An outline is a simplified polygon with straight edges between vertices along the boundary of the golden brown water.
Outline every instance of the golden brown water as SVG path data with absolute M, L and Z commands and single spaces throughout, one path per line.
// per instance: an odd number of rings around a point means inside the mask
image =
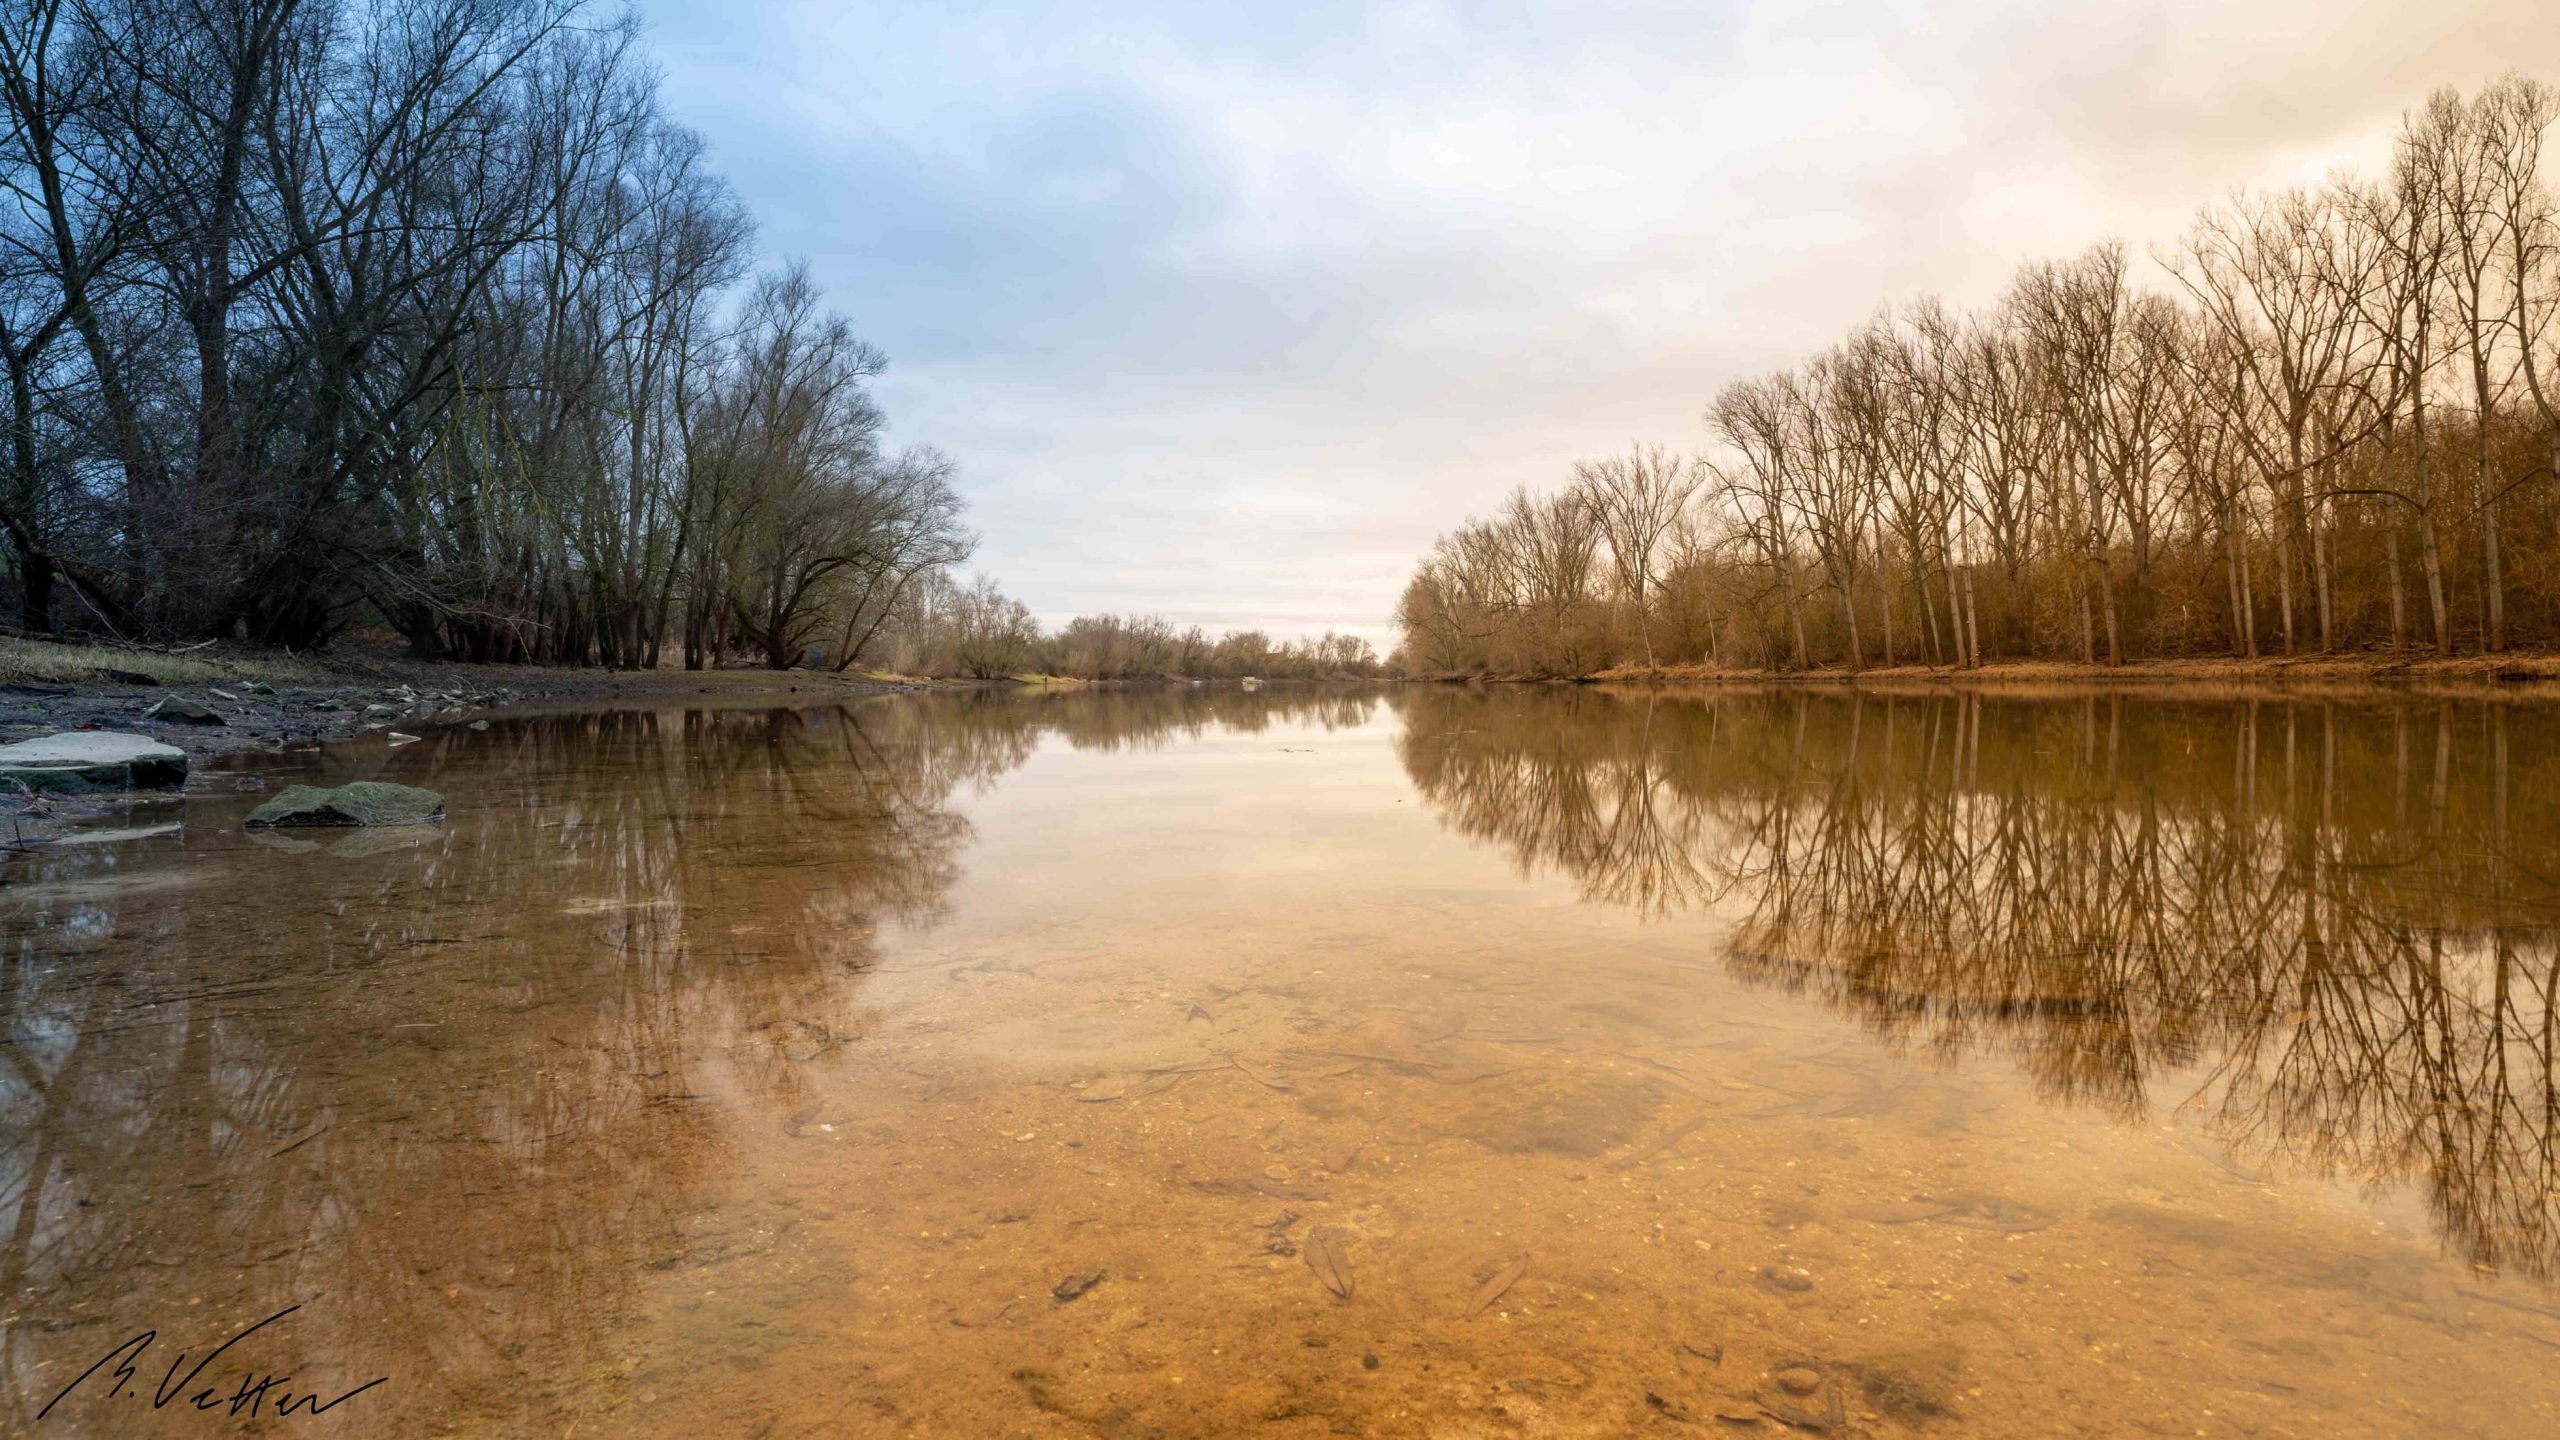
M 500 718 L 491 730 L 249 765 L 114 824 L 175 832 L 51 848 L 0 870 L 0 1224 L 0 1433 L 693 1436 L 1681 1435 L 1805 1429 L 1864 1435 L 2534 1436 L 2560 1433 L 2560 1205 L 2553 1053 L 2560 943 L 2560 710 L 2413 699 L 2214 703 L 1402 691 L 928 697 Z M 436 830 L 262 843 L 241 831 L 249 778 L 395 778 L 445 789 L 452 818 Z M 244 1380 L 333 1396 L 386 1376 L 319 1417 L 228 1414 Z M 169 1365 L 296 1303 L 152 1407 Z M 130 1382 L 88 1366 L 151 1330 Z

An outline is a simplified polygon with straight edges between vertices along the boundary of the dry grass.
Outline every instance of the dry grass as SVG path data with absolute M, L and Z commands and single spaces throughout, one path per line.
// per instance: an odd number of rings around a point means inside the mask
M 146 676 L 160 685 L 179 686 L 212 684 L 227 680 L 259 680 L 271 683 L 305 683 L 322 677 L 309 663 L 278 657 L 229 655 L 213 649 L 180 655 L 102 645 L 73 644 L 0 636 L 0 683 L 67 685 L 119 684 L 115 673 Z

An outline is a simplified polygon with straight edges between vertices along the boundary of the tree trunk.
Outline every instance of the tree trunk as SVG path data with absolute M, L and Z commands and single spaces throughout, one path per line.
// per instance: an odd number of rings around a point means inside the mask
M 2494 653 L 2505 648 L 2505 615 L 2502 568 L 2497 515 L 2497 478 L 2491 453 L 2493 416 L 2496 412 L 2484 326 L 2472 326 L 2469 347 L 2475 401 L 2474 452 L 2475 485 L 2482 519 L 2483 650 Z
M 1649 669 L 1656 666 L 1655 654 L 1650 639 L 1647 606 L 1642 579 L 1638 579 L 1635 595 L 1636 620 L 1646 665 Z
M 1963 567 L 1964 619 L 1966 647 L 1970 655 L 1970 665 L 1979 669 L 1984 662 L 1980 645 L 1978 619 L 1978 596 L 1975 585 L 1974 568 L 1970 563 Z
M 2493 495 L 2484 492 L 2482 529 L 2483 541 L 2485 628 L 2484 649 L 2493 653 L 2505 650 L 2505 614 L 2499 526 L 2496 500 Z M 2494 483 L 2494 475 L 2483 473 L 2483 486 Z
M 26 630 L 49 635 L 54 633 L 53 606 L 56 572 L 50 556 L 39 551 L 20 556 L 20 569 L 23 586 L 20 611 L 20 623 Z
M 1809 648 L 1801 596 L 1795 583 L 1792 566 L 1782 548 L 1778 553 L 1776 568 L 1781 589 L 1785 596 L 1793 633 L 1796 669 L 1801 670 L 1809 668 Z
M 2255 605 L 2253 564 L 2245 545 L 2239 552 L 2240 615 L 2247 659 L 2258 658 L 2260 651 L 2255 630 Z
M 2389 578 L 2393 651 L 2406 649 L 2405 584 L 2400 547 L 2400 527 L 2395 523 L 2385 528 L 2387 569 Z
M 1849 668 L 1853 673 L 1863 668 L 1863 649 L 1858 613 L 1854 598 L 1854 577 L 1839 578 L 1837 589 L 1842 597 L 1849 642 Z
M 1880 558 L 1877 574 L 1885 667 L 1892 668 L 1896 662 L 1895 629 L 1890 597 L 1891 589 L 1889 566 Z
M 2333 650 L 2334 601 L 2332 577 L 2331 544 L 2328 528 L 2314 521 L 2311 526 L 2313 578 L 2321 649 L 2324 654 Z
M 2452 648 L 2440 537 L 2432 511 L 2422 509 L 2420 520 L 2420 561 L 2427 584 L 2437 653 L 2450 656 Z
M 2112 577 L 2112 566 L 2101 550 L 2093 554 L 2102 609 L 2107 645 L 2107 663 L 2111 666 L 2121 666 L 2123 661 L 2118 604 Z
M 2288 524 L 2279 542 L 2278 567 L 2279 593 L 2279 612 L 2281 620 L 2281 634 L 2285 654 L 2292 655 L 2296 649 L 2294 603 L 2292 583 L 2294 546 L 2291 542 L 2291 528 Z
M 2230 614 L 2230 644 L 2235 657 L 2247 654 L 2245 634 L 2247 622 L 2246 608 L 2241 577 L 2241 558 L 2237 531 L 2225 518 L 2224 543 L 2227 591 Z

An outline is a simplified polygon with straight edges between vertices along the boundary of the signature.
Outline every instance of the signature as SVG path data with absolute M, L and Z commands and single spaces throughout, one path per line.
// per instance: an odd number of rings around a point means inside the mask
M 288 1389 L 293 1375 L 245 1371 L 236 1389 L 226 1393 L 218 1382 L 190 1392 L 200 1375 L 232 1346 L 303 1308 L 297 1303 L 234 1334 L 179 1375 L 189 1356 L 181 1351 L 151 1393 L 151 1407 L 156 1411 L 177 1404 L 202 1412 L 226 1408 L 231 1416 L 256 1416 L 271 1403 L 278 1417 L 317 1416 L 387 1381 L 385 1375 L 326 1400 L 317 1391 Z M 157 1340 L 157 1330 L 145 1330 L 109 1350 L 37 1412 L 39 1421 L 106 1366 L 114 1365 L 104 1398 L 140 1398 L 142 1393 L 134 1384 L 142 1357 Z

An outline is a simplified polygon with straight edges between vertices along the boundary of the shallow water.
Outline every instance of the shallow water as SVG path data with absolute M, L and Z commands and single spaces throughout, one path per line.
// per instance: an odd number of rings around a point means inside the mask
M 1865 1435 L 2525 1436 L 2560 1432 L 2560 1182 L 2553 1052 L 2560 951 L 2560 709 L 2409 698 L 2196 703 L 1735 694 L 1690 698 L 1417 689 L 927 697 L 502 717 L 489 730 L 242 765 L 1 871 L 0 1433 L 124 1436 L 278 1429 L 226 1403 L 265 1374 L 344 1403 L 282 1424 L 332 1435 L 1666 1435 L 1804 1426 Z M 370 777 L 436 784 L 452 817 L 435 830 L 258 841 L 238 828 L 261 782 Z M 287 1313 L 185 1376 L 227 1336 Z

